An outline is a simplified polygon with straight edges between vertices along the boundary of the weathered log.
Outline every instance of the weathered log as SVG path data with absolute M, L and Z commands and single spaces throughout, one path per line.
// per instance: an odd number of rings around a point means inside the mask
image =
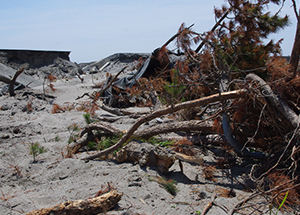
M 288 105 L 284 100 L 274 93 L 269 85 L 262 79 L 258 76 L 254 74 L 248 74 L 246 77 L 247 80 L 250 80 L 256 82 L 262 90 L 263 93 L 262 94 L 266 99 L 270 101 L 275 108 L 281 113 L 290 124 L 293 128 L 297 128 L 300 122 L 300 116 L 297 115 Z
M 83 158 L 85 160 L 89 160 L 97 158 L 110 153 L 120 148 L 133 134 L 142 124 L 156 118 L 167 114 L 176 112 L 183 109 L 199 106 L 206 105 L 215 102 L 244 97 L 246 94 L 247 90 L 235 90 L 237 91 L 233 91 L 217 94 L 202 98 L 177 104 L 170 107 L 161 109 L 154 112 L 148 115 L 140 117 L 134 124 L 120 140 L 114 145 L 100 152 L 90 156 Z
M 116 190 L 113 190 L 109 192 L 98 197 L 96 197 L 89 199 L 82 200 L 68 201 L 64 203 L 61 203 L 51 208 L 49 208 L 37 210 L 27 213 L 27 215 L 53 215 L 51 214 L 60 215 L 85 215 L 96 214 L 106 212 L 110 210 L 116 206 L 116 205 L 120 200 L 123 194 L 119 194 Z

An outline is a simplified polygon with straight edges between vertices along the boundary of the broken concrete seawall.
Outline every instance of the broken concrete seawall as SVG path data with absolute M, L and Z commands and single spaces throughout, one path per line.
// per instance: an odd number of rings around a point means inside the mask
M 48 65 L 53 64 L 54 60 L 58 58 L 58 57 L 63 59 L 66 60 L 70 61 L 69 55 L 71 51 L 55 51 L 33 50 L 16 50 L 4 49 L 0 49 L 0 63 L 4 64 L 12 68 L 17 69 L 23 64 L 27 64 L 27 67 L 33 69 Z

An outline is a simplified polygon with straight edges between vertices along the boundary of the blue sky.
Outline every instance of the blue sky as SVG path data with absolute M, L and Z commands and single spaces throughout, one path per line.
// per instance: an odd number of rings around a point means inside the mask
M 0 10 L 0 49 L 22 49 L 45 50 L 54 50 L 71 51 L 70 60 L 78 63 L 96 61 L 118 52 L 150 52 L 159 47 L 175 34 L 183 21 L 188 26 L 194 23 L 193 30 L 199 33 L 207 31 L 213 26 L 215 21 L 213 12 L 214 6 L 219 8 L 226 1 L 222 0 L 210 0 L 208 1 L 200 0 L 127 0 L 0 0 L 1 5 Z M 295 26 L 296 20 L 292 10 L 290 1 L 288 0 L 285 5 L 282 12 L 290 15 L 292 25 L 284 30 L 275 35 L 269 37 L 276 40 L 284 38 L 282 45 L 284 55 L 290 55 L 295 33 Z

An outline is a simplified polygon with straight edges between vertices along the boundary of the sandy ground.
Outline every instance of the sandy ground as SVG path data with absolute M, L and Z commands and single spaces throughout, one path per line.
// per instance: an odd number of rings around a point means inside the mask
M 188 163 L 183 164 L 184 170 L 182 174 L 177 161 L 170 169 L 169 174 L 161 175 L 153 167 L 141 167 L 137 164 L 131 163 L 118 164 L 111 160 L 96 160 L 87 162 L 78 159 L 88 154 L 84 152 L 72 158 L 63 158 L 62 153 L 70 135 L 68 127 L 74 123 L 82 127 L 86 126 L 82 111 L 74 110 L 53 114 L 51 112 L 54 103 L 62 105 L 66 102 L 80 102 L 76 98 L 84 93 L 94 91 L 92 80 L 100 81 L 103 77 L 99 75 L 86 75 L 83 83 L 77 78 L 67 80 L 63 79 L 55 82 L 54 87 L 58 90 L 54 92 L 48 89 L 47 93 L 56 97 L 46 101 L 38 98 L 32 93 L 39 94 L 43 92 L 42 87 L 17 91 L 15 97 L 4 96 L 0 97 L 0 114 L 1 118 L 0 127 L 0 214 L 25 214 L 33 210 L 52 206 L 69 200 L 86 199 L 95 196 L 98 191 L 107 186 L 108 183 L 123 195 L 117 206 L 106 214 L 199 214 L 211 200 L 212 195 L 217 195 L 213 205 L 207 214 L 225 214 L 239 202 L 251 195 L 236 180 L 245 182 L 244 173 L 248 172 L 251 161 L 247 161 L 241 166 L 232 165 L 227 171 L 235 178 L 229 177 L 220 170 L 215 173 L 215 181 L 206 180 L 203 176 L 202 167 Z M 222 156 L 222 150 L 216 147 L 197 148 L 207 164 L 213 165 L 218 155 Z M 162 177 L 176 180 L 178 191 L 176 195 L 170 195 L 159 183 L 148 179 Z M 37 157 L 37 162 L 33 162 L 33 156 L 29 154 L 28 144 L 37 142 L 49 150 Z M 122 130 L 127 130 L 136 120 L 125 117 L 111 124 Z M 233 190 L 235 194 L 231 197 L 221 197 L 222 189 Z M 96 114 L 100 116 L 108 113 L 102 110 L 97 110 Z M 28 111 L 27 104 L 32 103 L 32 111 Z M 244 211 L 252 212 L 251 208 Z

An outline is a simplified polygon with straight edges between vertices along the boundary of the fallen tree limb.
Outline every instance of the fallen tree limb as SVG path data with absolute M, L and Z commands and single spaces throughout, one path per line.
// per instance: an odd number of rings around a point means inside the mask
M 9 86 L 9 92 L 10 96 L 14 96 L 16 95 L 14 91 L 14 85 L 16 81 L 16 80 L 20 74 L 24 71 L 25 67 L 23 67 L 17 71 L 14 76 L 11 80 Z
M 222 22 L 232 10 L 233 8 L 232 6 L 230 9 L 226 11 L 222 17 L 218 20 L 219 21 L 215 23 L 215 24 L 210 31 L 210 32 L 214 32 L 216 29 Z M 199 45 L 195 51 L 197 53 L 200 51 L 203 46 L 207 41 L 202 41 L 200 45 Z
M 91 132 L 93 130 L 100 130 L 111 135 L 119 135 L 124 132 L 122 132 L 122 131 L 108 124 L 107 124 L 100 122 L 89 123 L 81 132 L 80 135 L 81 138 L 85 133 Z
M 142 115 L 149 114 L 149 111 L 139 112 L 135 113 L 137 112 L 132 112 L 127 110 L 116 108 L 109 107 L 105 105 L 101 105 L 100 108 L 108 112 L 118 116 L 129 116 L 133 118 L 137 118 L 141 116 Z
M 173 132 L 186 131 L 190 132 L 191 131 L 196 131 L 214 133 L 216 132 L 212 130 L 213 124 L 212 122 L 208 122 L 196 120 L 190 120 L 192 121 L 175 122 L 164 124 L 157 125 L 143 130 L 134 132 L 133 136 L 136 138 L 148 139 L 156 135 Z M 101 131 L 109 135 L 121 136 L 124 132 L 107 124 L 100 122 L 96 122 L 88 125 L 81 131 L 80 137 L 83 137 L 85 134 L 94 130 Z M 75 143 L 74 141 L 71 145 L 70 143 L 69 147 L 74 155 L 80 148 L 88 144 L 89 141 L 94 141 L 90 138 L 88 139 L 80 139 Z
M 247 91 L 248 90 L 235 90 L 237 91 L 233 91 L 217 94 L 202 98 L 174 105 L 170 107 L 158 110 L 148 115 L 140 117 L 121 139 L 114 145 L 102 151 L 91 156 L 89 156 L 82 159 L 85 160 L 89 160 L 97 158 L 110 153 L 122 147 L 122 146 L 133 134 L 142 124 L 156 118 L 167 114 L 176 112 L 180 110 L 198 106 L 206 105 L 217 101 L 222 101 L 230 99 L 240 98 L 245 96 Z
M 211 197 L 211 201 L 208 203 L 207 204 L 201 214 L 205 215 L 213 205 L 216 198 L 216 194 L 215 194 Z
M 95 122 L 87 125 L 81 132 L 79 136 L 81 137 L 81 139 L 80 139 L 75 142 L 71 142 L 73 143 L 69 144 L 68 149 L 71 150 L 72 154 L 73 154 L 77 153 L 79 149 L 87 145 L 90 141 L 94 141 L 94 138 L 97 137 L 93 135 L 92 131 L 94 130 L 103 131 L 104 133 L 112 136 L 113 135 L 119 135 L 123 133 L 122 131 L 118 129 L 111 126 L 111 125 L 100 122 Z M 87 138 L 82 138 L 86 133 L 88 133 Z
M 104 92 L 110 87 L 111 87 L 116 80 L 117 78 L 128 66 L 126 66 L 122 68 L 123 69 L 119 71 L 113 78 L 109 83 L 109 84 L 100 90 L 99 93 L 100 95 Z M 75 99 L 77 100 L 83 98 L 84 96 L 88 96 L 88 97 L 92 98 L 91 95 L 87 94 L 89 93 L 85 93 L 81 96 L 79 96 Z M 109 82 L 109 79 L 108 80 Z
M 225 136 L 224 135 L 214 134 L 203 135 L 197 134 L 192 134 L 194 135 L 189 135 L 182 137 L 177 136 L 171 137 L 161 137 L 160 136 L 159 141 L 170 141 L 174 140 L 178 142 L 186 139 L 193 143 L 195 145 L 210 144 L 215 145 L 219 145 L 225 142 L 226 140 Z
M 134 132 L 134 134 L 133 135 L 144 139 L 148 139 L 153 136 L 165 133 L 173 132 L 186 131 L 203 131 L 205 132 L 216 133 L 212 130 L 213 124 L 212 122 L 205 122 L 197 120 L 189 120 L 191 121 L 175 122 L 165 124 L 161 124 L 141 131 Z
M 246 79 L 253 81 L 258 83 L 259 86 L 262 90 L 262 94 L 266 99 L 270 101 L 275 108 L 281 113 L 290 124 L 293 128 L 297 128 L 297 127 L 300 122 L 300 116 L 297 115 L 288 105 L 284 100 L 274 93 L 269 85 L 262 79 L 258 76 L 254 74 L 248 74 L 246 77 Z
M 123 194 L 119 194 L 116 190 L 113 190 L 109 192 L 98 197 L 96 197 L 89 199 L 82 200 L 68 201 L 64 203 L 61 203 L 51 208 L 42 209 L 33 211 L 29 213 L 26 214 L 29 215 L 49 215 L 53 214 L 58 215 L 84 215 L 97 214 L 109 211 L 110 210 L 119 202 Z

